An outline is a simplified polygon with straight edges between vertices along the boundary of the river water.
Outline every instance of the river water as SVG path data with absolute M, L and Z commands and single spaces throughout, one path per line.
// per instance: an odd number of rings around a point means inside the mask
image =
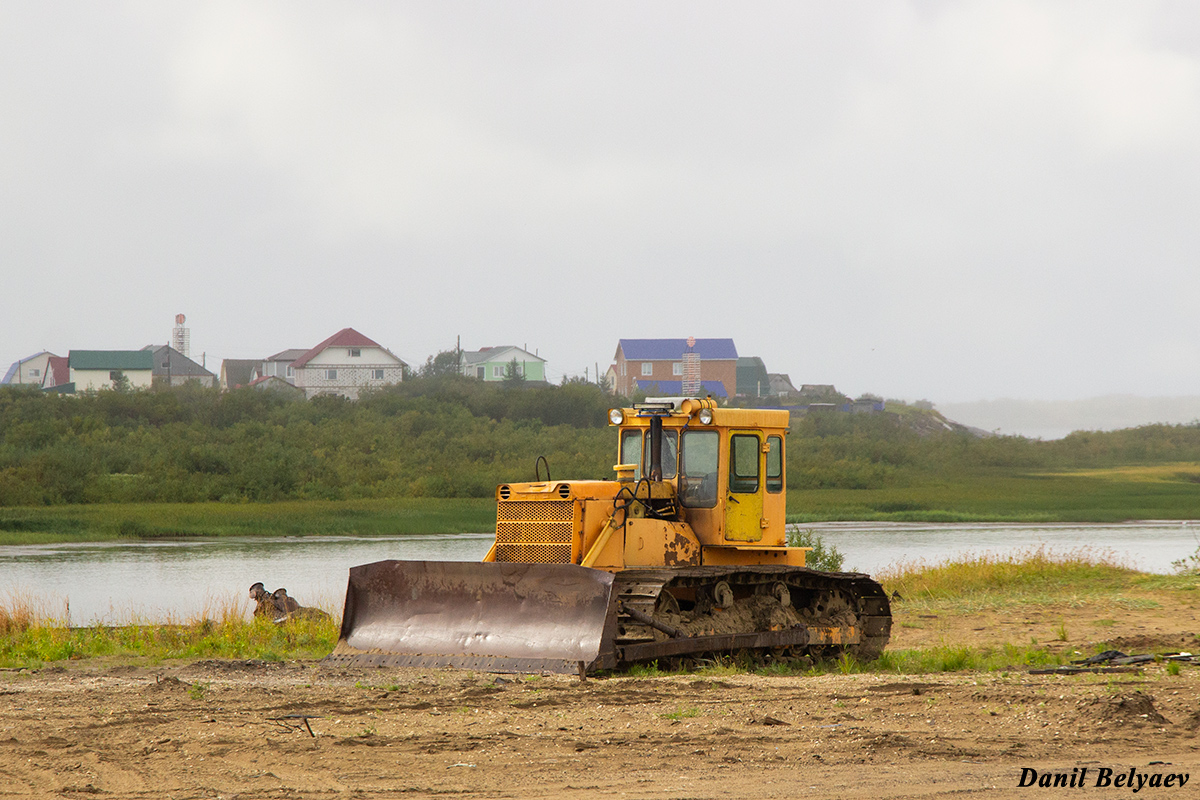
M 248 587 L 259 580 L 270 590 L 283 586 L 304 605 L 318 605 L 334 612 L 341 609 L 349 567 L 385 559 L 478 561 L 486 554 L 493 538 L 491 534 L 440 534 L 368 537 L 229 538 L 187 541 L 119 542 L 0 547 L 0 605 L 17 598 L 31 601 L 42 614 L 74 624 L 183 621 L 214 616 L 231 607 L 249 615 Z M 1173 561 L 1187 557 L 1200 548 L 1200 522 L 1137 522 L 1116 524 L 1013 525 L 1009 524 L 825 523 L 806 525 L 845 555 L 845 569 L 874 573 L 896 563 L 918 561 L 934 562 L 966 553 L 1006 553 L 1044 546 L 1056 553 L 1084 548 L 1140 570 L 1171 573 Z

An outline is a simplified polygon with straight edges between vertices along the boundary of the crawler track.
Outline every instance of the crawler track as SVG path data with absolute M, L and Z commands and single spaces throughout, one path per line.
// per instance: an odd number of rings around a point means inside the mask
M 890 603 L 880 584 L 860 573 L 829 573 L 788 566 L 728 567 L 724 566 L 622 571 L 615 576 L 612 595 L 619 608 L 617 632 L 614 644 L 618 663 L 627 663 L 668 654 L 699 652 L 716 654 L 741 651 L 785 652 L 789 656 L 832 656 L 844 651 L 866 660 L 880 656 L 891 634 Z

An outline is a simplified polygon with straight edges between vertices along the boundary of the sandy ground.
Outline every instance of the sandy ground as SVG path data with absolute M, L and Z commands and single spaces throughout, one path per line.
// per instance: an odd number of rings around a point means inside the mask
M 29 672 L 0 671 L 0 797 L 130 798 L 509 797 L 587 798 L 1006 797 L 1197 797 L 1200 792 L 1200 666 L 1186 666 L 1174 677 L 1158 664 L 1137 673 L 1046 676 L 1022 672 L 904 676 L 871 674 L 794 677 L 680 675 L 658 678 L 505 677 L 449 670 L 331 670 L 312 663 L 203 662 L 151 667 L 88 661 Z M 1148 611 L 1076 608 L 935 618 L 897 609 L 894 647 L 952 643 L 1048 642 L 1073 651 L 1105 639 L 1123 644 L 1128 652 L 1199 644 L 1196 602 L 1183 600 Z M 1077 776 L 1086 768 L 1083 788 L 1019 788 L 1023 768 Z M 1141 791 L 1095 785 L 1105 769 L 1124 778 L 1132 769 L 1148 781 Z M 1177 774 L 1190 776 L 1184 788 L 1153 785 Z

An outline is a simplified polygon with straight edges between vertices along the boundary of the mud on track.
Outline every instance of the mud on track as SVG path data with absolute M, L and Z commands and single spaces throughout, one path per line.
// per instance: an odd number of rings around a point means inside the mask
M 114 798 L 533 797 L 793 798 L 803 796 L 942 798 L 951 796 L 1046 797 L 1047 789 L 1016 789 L 1022 766 L 1070 772 L 1073 766 L 1137 768 L 1141 771 L 1189 772 L 1200 786 L 1200 668 L 1189 667 L 1176 677 L 1153 665 L 1140 675 L 1033 676 L 1022 673 L 918 676 L 834 675 L 807 678 L 750 676 L 588 679 L 549 677 L 526 680 L 447 670 L 328 670 L 310 663 L 206 662 L 160 668 L 102 666 L 92 662 L 29 673 L 0 672 L 0 797 Z M 1127 796 L 1113 790 L 1091 789 L 1087 796 Z M 1191 796 L 1187 793 L 1159 789 L 1155 796 Z

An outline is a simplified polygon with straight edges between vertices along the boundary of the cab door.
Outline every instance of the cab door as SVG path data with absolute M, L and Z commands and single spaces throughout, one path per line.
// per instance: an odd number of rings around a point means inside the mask
M 725 538 L 730 541 L 757 542 L 763 538 L 763 490 L 764 486 L 761 433 L 753 431 L 732 431 L 728 451 L 728 483 L 726 487 Z

